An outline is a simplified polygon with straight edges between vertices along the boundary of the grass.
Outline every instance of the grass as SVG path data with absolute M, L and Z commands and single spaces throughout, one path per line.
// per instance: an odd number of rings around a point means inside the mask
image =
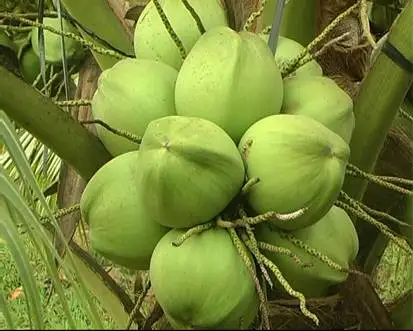
M 2 262 L 0 266 L 0 291 L 6 300 L 13 320 L 17 329 L 26 329 L 30 328 L 26 305 L 24 295 L 24 288 L 22 293 L 13 299 L 13 293 L 17 294 L 21 285 L 19 274 L 9 250 L 4 241 L 0 237 L 0 261 Z M 45 327 L 48 329 L 69 329 L 69 326 L 63 313 L 61 305 L 56 295 L 53 295 L 50 300 L 47 306 L 44 306 L 45 320 Z M 27 237 L 23 236 L 32 265 L 35 267 L 36 278 L 38 282 L 38 286 L 44 305 L 46 304 L 47 293 L 48 289 L 47 282 L 47 272 L 38 255 L 36 250 L 33 245 Z M 92 325 L 84 313 L 82 307 L 78 302 L 73 289 L 66 283 L 65 290 L 65 296 L 71 311 L 79 329 L 90 329 Z M 114 324 L 110 317 L 105 313 L 96 300 L 95 300 L 99 309 L 99 314 L 102 318 L 102 323 L 106 329 L 114 329 Z M 6 329 L 8 328 L 5 320 L 3 314 L 0 314 L 0 329 Z

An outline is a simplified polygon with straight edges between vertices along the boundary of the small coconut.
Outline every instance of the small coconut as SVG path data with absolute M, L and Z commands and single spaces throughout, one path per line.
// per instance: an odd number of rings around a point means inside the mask
M 133 151 L 118 156 L 111 160 L 100 168 L 88 183 L 81 197 L 80 206 L 82 219 L 89 225 L 89 234 L 92 248 L 103 256 L 117 264 L 133 269 L 145 270 L 149 269 L 150 258 L 155 247 L 161 237 L 170 230 L 160 225 L 147 215 L 141 205 L 134 179 L 138 171 L 137 164 L 139 157 L 139 151 Z
M 280 112 L 283 98 L 283 84 L 279 69 L 273 58 L 271 51 L 262 39 L 257 35 L 248 31 L 237 32 L 227 27 L 218 27 L 207 32 L 197 42 L 185 60 L 179 73 L 175 90 L 177 115 L 200 117 L 212 121 L 224 129 L 237 144 L 247 128 L 260 119 Z
M 135 54 L 137 58 L 145 58 L 162 61 L 174 67 L 179 70 L 182 64 L 183 60 L 178 48 L 166 28 L 157 10 L 153 1 L 150 1 L 143 10 L 136 24 L 134 35 L 134 44 Z M 196 21 L 181 0 L 158 0 L 173 30 L 183 44 L 187 54 L 192 48 L 201 35 Z M 206 31 L 217 26 L 228 26 L 225 10 L 220 0 L 188 0 L 189 5 L 193 8 L 199 17 Z
M 327 295 L 331 286 L 339 284 L 345 281 L 348 276 L 348 272 L 337 270 L 323 262 L 319 258 L 315 257 L 296 245 L 283 235 L 273 226 L 269 224 L 262 224 L 257 226 L 255 234 L 258 241 L 265 242 L 277 246 L 287 248 L 299 258 L 302 262 L 308 265 L 304 267 L 300 265 L 289 256 L 284 255 L 263 250 L 263 254 L 274 263 L 275 263 L 292 288 L 302 293 L 308 298 L 321 297 Z M 338 265 L 343 268 L 348 269 L 354 261 L 358 252 L 359 244 L 357 233 L 352 221 L 346 212 L 341 208 L 333 206 L 326 215 L 311 226 L 291 232 L 293 236 L 323 255 L 327 257 Z M 276 282 L 278 288 L 283 289 L 282 285 Z
M 142 137 L 149 122 L 155 119 L 175 114 L 174 91 L 175 84 L 178 73 L 176 69 L 164 63 L 145 59 L 125 59 L 118 62 L 112 67 L 104 71 L 99 78 L 98 87 L 92 99 L 92 111 L 94 119 L 100 119 L 116 129 L 123 130 Z M 123 137 L 117 135 L 100 126 L 96 126 L 98 135 L 109 152 L 115 156 L 129 151 L 136 150 L 139 146 Z
M 61 36 L 53 32 L 43 29 L 44 36 L 45 52 L 45 62 L 56 65 L 62 65 Z M 64 37 L 66 57 L 67 61 L 72 62 L 78 61 L 83 55 L 84 51 L 82 44 L 72 38 Z M 52 28 L 58 31 L 61 31 L 60 19 L 53 17 L 45 17 L 43 20 L 43 24 Z M 40 50 L 38 42 L 38 28 L 34 27 L 31 33 L 31 42 L 33 49 L 38 57 L 40 58 Z M 67 19 L 62 19 L 63 25 L 63 31 L 80 36 L 78 31 Z
M 183 244 L 177 247 L 173 246 L 173 242 L 183 235 L 186 231 L 174 229 L 169 232 L 160 240 L 155 249 L 150 264 L 150 278 L 154 293 L 167 318 L 175 329 L 218 329 L 248 329 L 258 312 L 258 298 L 252 278 L 249 272 L 226 230 L 219 228 L 214 228 L 188 238 Z
M 332 79 L 322 76 L 297 76 L 284 80 L 284 98 L 281 113 L 310 116 L 340 136 L 349 144 L 355 125 L 355 119 L 353 111 L 353 102 L 350 96 L 335 83 Z
M 305 227 L 315 223 L 328 212 L 337 198 L 343 184 L 346 166 L 350 155 L 350 149 L 347 143 L 339 136 L 312 118 L 301 115 L 280 114 L 267 117 L 257 122 L 248 129 L 242 138 L 239 147 L 244 160 L 248 178 L 258 177 L 260 182 L 250 188 L 247 199 L 251 207 L 257 212 L 261 214 L 272 211 L 279 213 L 290 213 L 306 208 L 304 214 L 293 220 L 284 221 L 274 220 L 274 224 L 282 229 L 293 230 Z
M 243 184 L 245 174 L 242 160 L 236 146 L 229 136 L 220 127 L 205 119 L 179 116 L 168 116 L 151 122 L 144 135 L 140 149 L 139 170 L 135 181 L 143 199 L 143 204 L 151 217 L 163 225 L 175 228 L 191 227 L 209 221 L 219 214 L 231 201 L 238 193 Z

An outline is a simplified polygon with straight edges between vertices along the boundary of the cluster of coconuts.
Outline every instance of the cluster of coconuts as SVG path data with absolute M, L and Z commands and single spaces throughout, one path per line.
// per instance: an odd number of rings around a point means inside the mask
M 40 60 L 40 47 L 38 37 L 39 27 L 34 27 L 26 37 L 15 43 L 18 50 L 19 68 L 23 79 L 28 83 L 33 83 L 39 74 L 41 69 Z M 44 41 L 44 49 L 45 63 L 51 68 L 60 69 L 63 61 L 62 57 L 61 36 L 49 30 L 43 29 Z M 69 37 L 65 37 L 65 54 L 68 65 L 76 64 L 83 58 L 85 51 L 81 43 Z M 61 23 L 59 18 L 55 17 L 46 17 L 42 20 L 44 25 L 51 28 L 56 31 L 61 31 Z M 66 19 L 62 19 L 63 32 L 67 33 L 71 33 L 77 36 L 81 36 L 73 24 Z M 46 73 L 50 75 L 50 70 Z
M 288 221 L 272 220 L 254 227 L 256 240 L 288 248 L 311 267 L 304 269 L 287 256 L 264 252 L 265 256 L 277 265 L 292 287 L 309 297 L 324 296 L 332 285 L 345 281 L 347 272 L 334 270 L 282 236 L 280 230 L 288 232 L 345 268 L 349 267 L 358 252 L 357 235 L 347 212 L 333 205 L 341 189 L 350 152 L 349 143 L 354 126 L 353 105 L 351 98 L 330 79 L 322 75 L 321 68 L 314 59 L 283 80 L 279 66 L 296 56 L 305 47 L 290 39 L 281 36 L 275 58 L 266 42 L 268 36 L 244 31 L 238 33 L 228 26 L 226 12 L 219 0 L 188 0 L 207 30 L 202 35 L 193 17 L 180 0 L 164 0 L 159 2 L 174 31 L 184 46 L 187 55 L 184 60 L 165 26 L 153 1 L 148 3 L 136 24 L 134 42 L 136 58 L 123 59 L 101 74 L 92 102 L 93 116 L 115 128 L 143 137 L 140 146 L 101 127 L 97 127 L 97 135 L 114 158 L 99 169 L 88 183 L 81 198 L 81 215 L 88 225 L 91 244 L 95 250 L 115 263 L 129 268 L 149 271 L 153 291 L 172 327 L 179 329 L 244 329 L 250 326 L 257 315 L 259 303 L 252 277 L 226 229 L 215 227 L 190 237 L 178 246 L 172 244 L 191 228 L 212 221 L 230 207 L 241 196 L 240 192 L 248 179 L 258 178 L 259 182 L 251 187 L 244 199 L 250 217 L 268 212 L 289 213 L 305 208 L 303 215 Z

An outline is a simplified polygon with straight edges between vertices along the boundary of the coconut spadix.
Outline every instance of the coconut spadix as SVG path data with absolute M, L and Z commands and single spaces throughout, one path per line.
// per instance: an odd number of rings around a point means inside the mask
M 232 138 L 237 143 L 247 128 L 260 119 L 280 112 L 283 96 L 283 85 L 281 75 L 278 67 L 269 48 L 259 36 L 253 33 L 244 31 L 238 33 L 228 27 L 218 27 L 207 32 L 199 39 L 185 60 L 178 75 L 175 92 L 176 102 L 176 107 L 178 115 L 199 117 L 207 119 L 222 127 Z
M 268 224 L 260 224 L 256 229 L 256 236 L 257 240 L 273 245 L 287 248 L 297 256 L 307 266 L 303 267 L 290 257 L 285 255 L 264 251 L 263 254 L 278 266 L 283 275 L 294 289 L 303 293 L 308 298 L 326 296 L 331 286 L 344 282 L 347 278 L 348 272 L 335 269 L 295 244 L 291 241 L 274 227 Z M 359 243 L 356 230 L 349 216 L 343 209 L 333 206 L 328 213 L 314 224 L 310 226 L 290 233 L 295 238 L 328 258 L 341 268 L 348 269 L 356 257 L 359 247 Z M 282 289 L 282 285 L 276 282 L 276 286 Z
M 136 24 L 134 36 L 134 44 L 135 54 L 137 58 L 145 58 L 162 61 L 174 67 L 179 70 L 183 61 L 179 49 L 172 38 L 161 18 L 153 1 L 150 1 L 146 6 L 140 16 Z M 182 43 L 186 52 L 188 53 L 201 35 L 197 23 L 189 11 L 181 0 L 158 0 L 174 32 Z M 206 31 L 217 26 L 228 26 L 225 10 L 220 0 L 188 0 L 189 5 L 193 8 L 199 17 Z
M 258 297 L 255 290 L 255 285 L 249 272 L 226 230 L 219 228 L 214 228 L 188 238 L 178 247 L 173 246 L 173 242 L 180 238 L 186 230 L 171 230 L 160 240 L 155 249 L 150 263 L 150 278 L 154 293 L 167 318 L 174 329 L 206 329 L 210 330 L 229 329 L 235 330 L 246 329 L 251 325 L 258 311 Z
M 45 60 L 48 63 L 57 65 L 62 64 L 61 36 L 48 30 L 44 30 Z M 67 61 L 72 62 L 78 60 L 84 53 L 82 44 L 78 41 L 68 37 L 64 37 L 66 57 Z M 57 31 L 61 31 L 61 26 L 59 18 L 49 17 L 44 17 L 43 24 L 52 28 Z M 34 27 L 31 33 L 31 43 L 34 51 L 40 59 L 40 48 L 38 42 L 38 28 Z M 80 36 L 78 31 L 68 20 L 64 19 L 62 20 L 63 26 L 63 32 L 70 33 Z
M 135 179 L 135 183 L 140 194 L 147 213 L 154 219 L 163 225 L 175 228 L 189 227 L 210 221 L 221 212 L 238 193 L 243 184 L 245 172 L 242 160 L 236 146 L 229 136 L 217 125 L 205 119 L 179 116 L 168 116 L 151 122 L 144 135 L 140 149 L 140 156 L 138 160 L 139 170 Z
M 304 46 L 292 39 L 283 36 L 279 36 L 277 47 L 274 58 L 280 68 L 286 65 L 293 60 L 299 56 L 301 52 L 305 50 Z M 320 76 L 323 74 L 321 66 L 314 59 L 300 67 L 290 74 L 289 77 L 300 76 Z M 262 33 L 260 35 L 263 40 L 268 44 L 269 35 Z
M 136 164 L 139 157 L 139 151 L 133 151 L 118 156 L 111 160 L 100 168 L 88 183 L 81 197 L 80 206 L 82 218 L 88 224 L 91 243 L 92 248 L 108 259 L 120 265 L 133 269 L 145 270 L 149 268 L 149 264 L 152 253 L 156 245 L 163 235 L 169 230 L 153 220 L 145 213 L 139 198 L 134 179 L 138 170 Z
M 244 160 L 248 178 L 258 177 L 260 181 L 250 189 L 247 199 L 252 208 L 257 212 L 261 214 L 272 211 L 279 213 L 290 213 L 305 208 L 304 214 L 295 219 L 286 221 L 274 220 L 273 223 L 280 228 L 292 230 L 302 228 L 313 224 L 326 214 L 337 198 L 341 189 L 350 152 L 348 144 L 339 136 L 312 118 L 300 115 L 279 114 L 262 119 L 250 127 L 242 138 L 239 147 Z
M 346 142 L 350 142 L 355 123 L 355 118 L 353 112 L 353 102 L 350 96 L 343 90 L 330 78 L 321 76 L 298 76 L 289 78 L 284 81 L 284 95 L 283 106 L 281 112 L 283 113 L 309 116 L 316 120 L 343 138 Z
M 138 136 L 142 136 L 149 122 L 155 119 L 175 114 L 174 93 L 174 88 L 178 72 L 172 67 L 161 62 L 143 59 L 125 59 L 118 62 L 112 67 L 104 71 L 99 78 L 98 87 L 92 99 L 92 112 L 95 118 L 103 121 L 115 129 L 127 131 Z M 99 137 L 109 152 L 115 156 L 130 151 L 138 149 L 138 145 L 123 137 L 117 135 L 100 126 L 95 126 Z

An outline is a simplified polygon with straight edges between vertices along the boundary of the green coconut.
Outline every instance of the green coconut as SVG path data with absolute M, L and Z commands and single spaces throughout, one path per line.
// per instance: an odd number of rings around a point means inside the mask
M 235 144 L 227 134 L 219 127 L 208 120 L 179 116 L 168 116 L 151 122 L 144 134 L 140 149 L 139 170 L 135 182 L 143 197 L 143 203 L 148 214 L 162 225 L 177 228 L 190 227 L 207 222 L 219 214 L 239 192 L 243 184 L 245 174 L 243 162 Z
M 111 68 L 104 71 L 98 81 L 98 87 L 92 99 L 92 111 L 94 118 L 102 120 L 114 128 L 132 133 L 138 136 L 143 136 L 147 126 L 152 120 L 175 114 L 174 91 L 175 84 L 178 73 L 176 69 L 164 63 L 145 59 L 125 59 L 118 62 Z M 97 134 L 109 152 L 115 156 L 138 148 L 138 145 L 97 125 Z
M 252 278 L 249 272 L 226 230 L 219 228 L 214 228 L 188 238 L 182 245 L 176 247 L 171 244 L 186 231 L 175 229 L 171 230 L 159 241 L 152 255 L 150 266 L 150 278 L 153 291 L 167 318 L 175 329 L 247 329 L 252 323 L 258 311 L 258 298 Z
M 281 113 L 310 116 L 343 138 L 346 142 L 350 142 L 355 123 L 355 119 L 353 111 L 353 102 L 350 96 L 343 90 L 330 78 L 321 76 L 295 76 L 284 81 L 284 98 Z
M 176 107 L 178 115 L 199 117 L 207 119 L 222 127 L 232 138 L 237 143 L 249 126 L 260 119 L 280 112 L 283 98 L 283 84 L 280 72 L 269 48 L 258 35 L 245 31 L 238 33 L 228 27 L 218 27 L 204 34 L 195 45 L 185 60 L 179 73 L 175 89 Z
M 28 83 L 32 84 L 40 73 L 40 61 L 37 55 L 33 49 L 30 44 L 21 49 L 19 53 L 19 59 L 20 71 L 24 80 Z
M 319 259 L 311 255 L 303 249 L 296 246 L 278 231 L 275 227 L 270 224 L 262 224 L 256 227 L 255 233 L 257 240 L 288 249 L 298 256 L 302 262 L 312 265 L 304 267 L 296 263 L 291 257 L 281 254 L 263 251 L 265 256 L 277 265 L 283 275 L 292 287 L 294 289 L 303 293 L 307 298 L 312 297 L 322 297 L 327 295 L 331 286 L 339 284 L 345 281 L 348 276 L 348 272 L 340 271 L 333 269 Z M 352 221 L 346 212 L 339 207 L 333 206 L 328 213 L 314 224 L 308 227 L 294 231 L 291 234 L 298 239 L 344 268 L 350 268 L 351 264 L 355 259 L 359 249 L 359 245 L 357 233 Z M 281 289 L 283 288 L 281 284 L 275 282 L 276 286 Z
M 45 29 L 43 31 L 44 35 L 45 55 L 45 62 L 56 65 L 62 64 L 61 35 Z M 76 62 L 83 56 L 84 52 L 82 44 L 72 38 L 64 37 L 65 44 L 66 58 L 68 62 Z M 54 17 L 45 17 L 43 20 L 43 24 L 52 28 L 60 32 L 61 28 L 60 20 Z M 40 51 L 38 41 L 38 28 L 34 27 L 31 33 L 31 42 L 33 49 L 38 57 L 40 58 Z M 78 31 L 67 19 L 62 19 L 63 25 L 63 31 L 80 36 Z
M 163 235 L 170 231 L 146 215 L 142 208 L 134 179 L 138 171 L 137 164 L 139 157 L 139 151 L 132 151 L 116 157 L 108 162 L 99 169 L 88 183 L 81 197 L 80 206 L 82 219 L 89 225 L 89 233 L 92 248 L 103 256 L 118 264 L 133 269 L 148 270 L 151 256 L 156 245 Z
M 343 184 L 345 173 L 345 168 L 348 162 L 350 151 L 348 144 L 339 136 L 312 118 L 300 115 L 279 114 L 265 118 L 251 126 L 242 138 L 239 147 L 244 160 L 248 178 L 258 177 L 261 181 L 250 189 L 247 199 L 251 207 L 260 214 L 272 211 L 280 213 L 291 213 L 300 209 L 307 208 L 304 214 L 293 220 L 285 221 L 273 220 L 274 224 L 282 229 L 293 230 L 305 227 L 313 224 L 327 213 L 337 198 Z
M 137 58 L 145 58 L 163 61 L 179 70 L 182 64 L 183 60 L 178 48 L 166 28 L 153 2 L 154 1 L 150 1 L 143 10 L 136 24 L 134 35 L 134 44 L 135 54 Z M 183 44 L 187 54 L 192 48 L 201 35 L 196 22 L 181 0 L 158 0 L 174 31 Z M 206 31 L 217 26 L 228 26 L 225 10 L 220 0 L 188 0 L 189 5 L 193 8 L 200 18 Z
M 296 41 L 287 37 L 279 36 L 275 55 L 274 57 L 276 61 L 280 68 L 289 62 L 295 59 L 306 48 Z M 322 76 L 323 72 L 321 67 L 316 60 L 313 59 L 309 62 L 295 70 L 289 77 L 300 76 L 298 77 L 307 76 Z M 268 44 L 269 34 L 260 33 L 260 37 Z

